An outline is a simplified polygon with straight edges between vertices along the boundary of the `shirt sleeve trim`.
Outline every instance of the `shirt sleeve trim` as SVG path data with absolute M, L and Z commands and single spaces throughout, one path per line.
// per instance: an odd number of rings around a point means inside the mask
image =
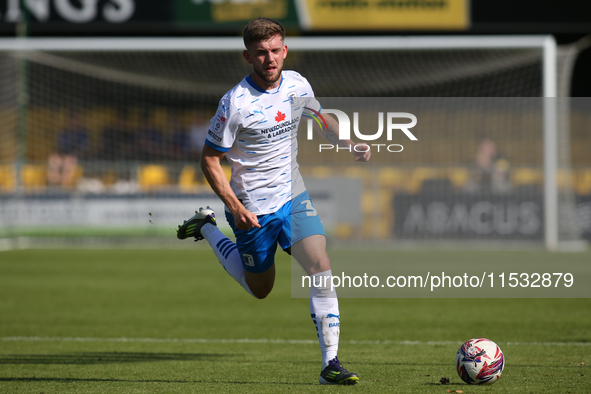
M 229 148 L 222 147 L 220 146 L 215 144 L 209 140 L 206 139 L 205 144 L 214 149 L 221 152 L 227 152 L 231 149 Z

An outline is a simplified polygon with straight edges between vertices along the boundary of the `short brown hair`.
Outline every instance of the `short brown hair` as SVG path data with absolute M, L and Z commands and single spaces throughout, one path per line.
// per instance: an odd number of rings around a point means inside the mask
M 243 31 L 243 38 L 245 47 L 248 49 L 251 44 L 265 41 L 276 35 L 280 35 L 283 42 L 285 35 L 285 28 L 280 22 L 267 18 L 258 18 L 249 22 Z

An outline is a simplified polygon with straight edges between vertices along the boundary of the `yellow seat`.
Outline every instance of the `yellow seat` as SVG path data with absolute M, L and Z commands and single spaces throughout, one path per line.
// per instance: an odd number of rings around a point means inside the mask
M 181 192 L 189 193 L 198 191 L 200 185 L 196 178 L 197 171 L 193 165 L 185 165 L 182 169 L 179 175 L 178 181 L 178 185 Z
M 162 188 L 170 185 L 169 177 L 167 169 L 161 165 L 144 165 L 139 167 L 138 172 L 138 183 L 140 190 L 147 191 Z
M 574 188 L 577 194 L 584 195 L 591 195 L 591 169 L 585 169 L 578 171 L 575 177 Z
M 559 169 L 557 172 L 556 177 L 556 181 L 559 188 L 566 189 L 572 189 L 572 188 L 574 184 L 574 175 L 572 170 L 568 169 Z
M 0 192 L 11 192 L 15 190 L 16 184 L 16 176 L 15 169 L 13 165 L 0 165 Z
M 370 179 L 370 171 L 366 168 L 361 167 L 357 166 L 348 166 L 343 170 L 342 174 L 346 177 L 350 179 L 357 179 L 366 180 Z
M 526 185 L 541 184 L 543 181 L 543 172 L 539 169 L 528 168 L 524 167 L 525 168 L 517 168 L 511 171 L 511 182 L 516 186 Z
M 361 196 L 360 207 L 364 215 L 368 215 L 372 213 L 374 208 L 376 204 L 374 196 L 375 194 L 370 190 L 363 190 Z
M 223 165 L 222 167 L 226 176 L 228 180 L 231 180 L 232 170 L 231 166 Z
M 408 181 L 408 172 L 398 169 L 389 167 L 385 167 L 380 169 L 378 176 L 379 184 L 383 187 L 387 187 L 404 188 Z
M 311 176 L 315 178 L 327 178 L 332 176 L 333 172 L 331 168 L 327 166 L 314 166 L 311 170 Z
M 22 166 L 20 176 L 23 186 L 26 190 L 45 189 L 47 182 L 47 167 L 43 165 L 26 164 Z
M 448 176 L 453 186 L 457 188 L 460 188 L 464 186 L 469 182 L 470 178 L 470 171 L 466 168 L 461 168 L 450 168 L 448 171 Z

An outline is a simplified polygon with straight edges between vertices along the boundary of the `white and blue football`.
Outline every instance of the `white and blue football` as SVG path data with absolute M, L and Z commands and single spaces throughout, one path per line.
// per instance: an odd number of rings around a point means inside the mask
M 503 353 L 497 344 L 489 339 L 481 338 L 475 338 L 464 343 L 457 352 L 455 362 L 457 372 L 460 378 L 468 384 L 491 384 L 497 381 L 500 377 L 503 371 L 505 362 Z

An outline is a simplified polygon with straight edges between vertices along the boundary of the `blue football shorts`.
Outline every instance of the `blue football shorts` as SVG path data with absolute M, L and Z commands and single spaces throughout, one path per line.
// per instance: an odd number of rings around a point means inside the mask
M 261 228 L 254 227 L 249 230 L 241 230 L 235 227 L 233 215 L 225 211 L 227 220 L 236 237 L 236 244 L 240 253 L 244 270 L 254 273 L 261 273 L 266 271 L 274 264 L 274 258 L 278 244 L 285 250 L 300 240 L 309 236 L 318 234 L 325 235 L 324 227 L 310 198 L 307 191 L 300 194 L 285 204 L 276 212 L 269 214 L 257 216 Z

